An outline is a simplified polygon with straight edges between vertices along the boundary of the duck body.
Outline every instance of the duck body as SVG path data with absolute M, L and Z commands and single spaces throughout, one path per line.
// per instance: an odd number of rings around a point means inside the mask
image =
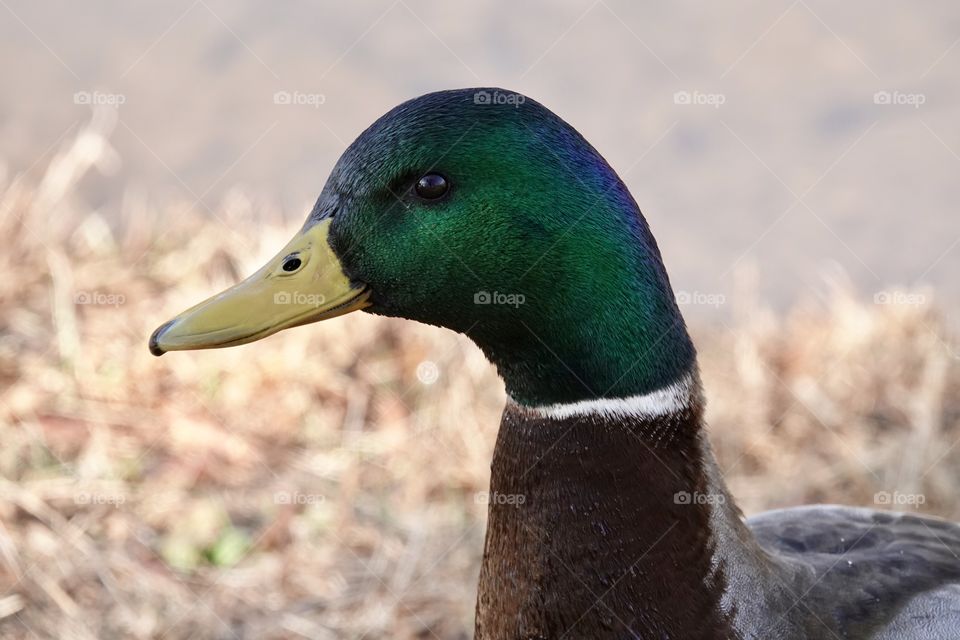
M 726 488 L 704 433 L 704 405 L 694 348 L 679 311 L 656 242 L 630 192 L 601 155 L 569 125 L 537 102 L 518 94 L 493 88 L 442 91 L 397 106 L 360 135 L 338 162 L 301 231 L 260 272 L 159 327 L 150 338 L 151 352 L 231 346 L 260 339 L 277 331 L 361 309 L 442 326 L 469 335 L 498 369 L 508 394 L 491 467 L 489 519 L 476 608 L 476 637 L 483 640 L 540 640 L 630 638 L 665 640 L 803 638 L 930 640 L 960 639 L 960 526 L 935 519 L 834 506 L 820 506 L 774 511 L 745 520 Z
M 744 520 L 723 483 L 701 429 L 699 407 L 683 408 L 671 415 L 647 416 L 580 415 L 557 419 L 511 404 L 505 410 L 493 459 L 488 530 L 477 604 L 477 638 L 501 639 L 588 638 L 766 639 L 956 639 L 960 635 L 960 528 L 954 523 L 890 512 L 822 505 L 770 511 Z
M 722 610 L 723 576 L 713 564 L 710 506 L 676 499 L 680 495 L 706 495 L 708 479 L 699 471 L 701 439 L 694 426 L 697 417 L 687 410 L 662 420 L 644 417 L 587 415 L 553 418 L 511 402 L 504 412 L 492 464 L 488 529 L 477 603 L 477 638 L 598 638 L 734 638 L 732 623 Z
M 770 563 L 782 566 L 781 575 L 793 576 L 797 587 L 791 600 L 795 604 L 781 615 L 793 622 L 792 637 L 868 638 L 882 640 L 911 639 L 947 640 L 960 637 L 960 525 L 939 519 L 892 512 L 832 505 L 815 505 L 761 513 L 747 520 L 751 532 Z M 800 625 L 792 620 L 791 612 L 799 608 Z M 757 629 L 750 637 L 763 637 Z

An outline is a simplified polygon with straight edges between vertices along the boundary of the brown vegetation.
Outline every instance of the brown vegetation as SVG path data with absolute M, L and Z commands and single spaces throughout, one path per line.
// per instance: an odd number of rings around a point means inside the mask
M 172 204 L 159 209 L 130 202 L 123 220 L 110 224 L 71 201 L 71 187 L 101 154 L 102 136 L 92 127 L 59 153 L 40 182 L 19 177 L 0 191 L 0 439 L 0 637 L 77 638 L 469 638 L 485 518 L 482 499 L 504 391 L 494 372 L 468 340 L 441 329 L 360 314 L 275 336 L 265 342 L 229 350 L 149 356 L 145 339 L 159 321 L 252 270 L 294 231 L 275 213 L 235 196 L 213 212 Z M 707 392 L 712 438 L 729 483 L 747 513 L 808 502 L 837 502 L 873 506 L 875 492 L 924 495 L 921 512 L 959 519 L 960 408 L 958 352 L 930 304 L 873 304 L 835 287 L 829 298 L 778 317 L 752 302 L 746 285 L 730 324 L 695 330 Z

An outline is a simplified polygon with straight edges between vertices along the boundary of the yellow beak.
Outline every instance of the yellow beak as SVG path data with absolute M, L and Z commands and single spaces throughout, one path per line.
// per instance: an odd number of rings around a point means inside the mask
M 168 351 L 227 347 L 255 341 L 287 328 L 338 316 L 369 306 L 369 292 L 362 286 L 353 286 L 343 271 L 340 261 L 329 246 L 328 238 L 331 221 L 327 219 L 301 232 L 276 256 L 261 269 L 239 284 L 187 310 L 161 326 L 150 337 L 149 345 L 151 353 L 158 356 Z

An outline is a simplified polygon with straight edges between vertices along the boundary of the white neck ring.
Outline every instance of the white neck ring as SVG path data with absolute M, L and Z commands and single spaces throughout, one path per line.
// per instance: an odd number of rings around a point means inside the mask
M 521 408 L 547 418 L 562 419 L 581 416 L 622 417 L 636 417 L 650 419 L 674 415 L 690 407 L 699 395 L 698 379 L 694 372 L 688 372 L 682 378 L 656 391 L 622 398 L 603 398 L 564 403 L 536 406 L 523 405 L 515 402 Z

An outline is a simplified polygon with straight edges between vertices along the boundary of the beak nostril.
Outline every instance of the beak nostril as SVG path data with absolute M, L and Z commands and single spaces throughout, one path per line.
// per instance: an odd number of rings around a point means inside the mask
M 149 351 L 155 356 L 162 356 L 165 352 L 159 345 L 159 338 L 163 333 L 175 321 L 171 320 L 157 328 L 150 337 L 149 342 Z

